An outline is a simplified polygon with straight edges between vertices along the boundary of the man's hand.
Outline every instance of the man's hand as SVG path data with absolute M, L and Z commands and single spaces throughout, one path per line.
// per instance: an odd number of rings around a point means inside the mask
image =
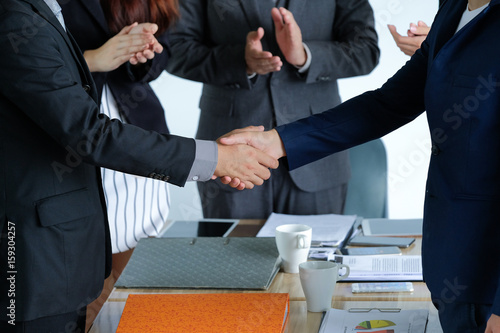
M 263 75 L 280 70 L 282 66 L 282 60 L 277 56 L 273 56 L 269 51 L 263 51 L 261 40 L 264 35 L 264 29 L 260 27 L 257 31 L 252 31 L 248 33 L 247 38 L 245 49 L 245 59 L 247 66 L 247 74 L 250 75 L 256 73 L 260 75 Z
M 218 163 L 214 175 L 218 177 L 223 177 L 229 181 L 223 183 L 230 183 L 230 186 L 240 189 L 247 188 L 251 189 L 256 185 L 262 185 L 265 180 L 269 179 L 270 175 L 269 168 L 276 169 L 279 164 L 276 159 L 259 150 L 247 145 L 233 145 L 229 146 L 218 144 Z
M 151 33 L 141 33 L 129 34 L 129 32 L 139 25 L 135 23 L 131 25 L 124 27 L 118 34 L 111 38 L 103 45 L 99 49 L 85 51 L 84 56 L 91 72 L 106 72 L 111 71 L 117 68 L 134 57 L 137 53 L 142 52 L 148 49 L 155 39 Z
M 487 323 L 487 327 L 486 328 L 485 333 L 500 333 L 500 316 L 493 314 L 492 314 Z
M 306 63 L 307 55 L 302 43 L 302 38 L 301 31 L 291 12 L 284 8 L 273 8 L 271 13 L 275 28 L 276 40 L 280 48 L 288 63 L 298 67 L 302 66 Z
M 419 21 L 417 25 L 413 23 L 410 24 L 410 28 L 407 32 L 408 36 L 403 36 L 398 33 L 394 25 L 388 25 L 389 30 L 395 41 L 400 50 L 407 55 L 412 56 L 420 47 L 422 43 L 425 39 L 430 29 L 423 21 Z
M 158 54 L 163 51 L 163 46 L 158 42 L 156 38 L 153 37 L 153 41 L 149 44 L 147 48 L 141 52 L 136 53 L 134 57 L 129 60 L 132 65 L 135 65 L 140 63 L 144 63 L 154 58 L 156 52 Z M 151 23 L 141 23 L 134 27 L 130 30 L 129 34 L 142 34 L 144 33 L 154 35 L 158 30 L 157 24 Z
M 238 129 L 233 131 L 225 135 L 218 139 L 221 144 L 226 145 L 245 144 L 256 148 L 264 152 L 276 160 L 286 155 L 286 151 L 277 131 L 274 129 L 264 132 L 256 130 L 252 127 L 246 127 L 248 128 Z

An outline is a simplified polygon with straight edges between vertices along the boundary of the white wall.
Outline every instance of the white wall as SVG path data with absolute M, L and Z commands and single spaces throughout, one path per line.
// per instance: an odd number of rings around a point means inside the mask
M 422 212 L 425 182 L 430 150 L 430 140 L 424 114 L 411 123 L 383 138 L 388 153 L 389 175 L 389 217 L 394 218 L 405 218 L 422 217 Z M 366 76 L 340 80 L 340 90 L 343 100 L 353 97 L 367 90 L 378 88 L 409 59 L 396 46 L 387 28 L 387 24 L 395 24 L 401 34 L 406 34 L 409 23 L 421 20 L 430 25 L 437 10 L 437 0 L 370 0 L 375 16 L 381 54 L 380 63 L 372 73 Z M 152 84 L 166 110 L 168 124 L 172 133 L 190 137 L 195 136 L 199 114 L 198 103 L 202 84 L 181 79 L 165 73 Z M 171 213 L 169 217 L 175 219 L 192 219 L 201 217 L 201 206 L 194 183 L 188 183 L 185 188 L 171 187 Z

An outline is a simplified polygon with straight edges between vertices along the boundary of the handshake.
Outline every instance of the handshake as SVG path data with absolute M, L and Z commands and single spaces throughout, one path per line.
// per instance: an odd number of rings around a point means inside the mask
M 270 178 L 270 173 L 269 168 L 276 169 L 279 165 L 278 159 L 286 155 L 283 144 L 276 130 L 264 131 L 263 126 L 250 126 L 242 129 L 238 129 L 224 135 L 217 140 L 218 150 L 218 160 L 216 169 L 212 179 L 220 178 L 221 182 L 239 190 L 250 189 L 257 185 L 262 185 L 264 181 Z

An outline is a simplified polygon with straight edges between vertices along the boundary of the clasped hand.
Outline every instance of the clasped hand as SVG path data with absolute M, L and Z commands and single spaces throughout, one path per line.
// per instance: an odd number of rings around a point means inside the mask
M 158 30 L 158 26 L 153 23 L 135 23 L 125 27 L 116 35 L 110 39 L 98 49 L 85 51 L 84 56 L 91 72 L 108 72 L 113 70 L 125 63 L 129 62 L 133 65 L 146 62 L 154 57 L 156 53 L 161 53 L 163 49 L 162 45 L 158 42 L 154 35 Z
M 300 28 L 296 22 L 291 12 L 284 8 L 273 8 L 271 14 L 275 27 L 275 35 L 277 43 L 287 62 L 298 67 L 303 66 L 307 60 L 307 56 L 302 43 L 302 37 Z M 248 32 L 245 50 L 245 58 L 247 66 L 247 74 L 251 74 L 256 73 L 262 75 L 267 74 L 271 72 L 280 71 L 283 64 L 279 56 L 275 56 L 270 52 L 263 50 L 261 41 L 264 35 L 264 29 L 260 27 L 255 31 Z
M 219 149 L 219 161 L 214 178 L 220 177 L 222 183 L 227 184 L 232 187 L 241 190 L 247 188 L 252 188 L 256 185 L 260 185 L 271 176 L 268 168 L 276 169 L 278 166 L 278 159 L 285 155 L 284 148 L 278 133 L 274 130 L 264 132 L 263 126 L 250 126 L 245 128 L 235 130 L 221 137 L 217 140 Z

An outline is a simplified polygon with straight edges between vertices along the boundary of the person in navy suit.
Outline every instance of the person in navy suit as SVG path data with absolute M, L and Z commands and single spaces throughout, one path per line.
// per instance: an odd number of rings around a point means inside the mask
M 234 133 L 220 141 L 225 144 L 246 143 L 263 149 L 277 158 L 285 156 L 289 168 L 293 169 L 331 154 L 380 137 L 410 122 L 426 110 L 432 142 L 431 156 L 426 187 L 422 247 L 423 273 L 434 303 L 438 310 L 443 332 L 500 332 L 500 84 L 500 45 L 497 41 L 500 30 L 500 0 L 448 0 L 440 7 L 428 36 L 414 56 L 391 78 L 379 89 L 365 93 L 325 112 L 262 133 L 256 132 Z

